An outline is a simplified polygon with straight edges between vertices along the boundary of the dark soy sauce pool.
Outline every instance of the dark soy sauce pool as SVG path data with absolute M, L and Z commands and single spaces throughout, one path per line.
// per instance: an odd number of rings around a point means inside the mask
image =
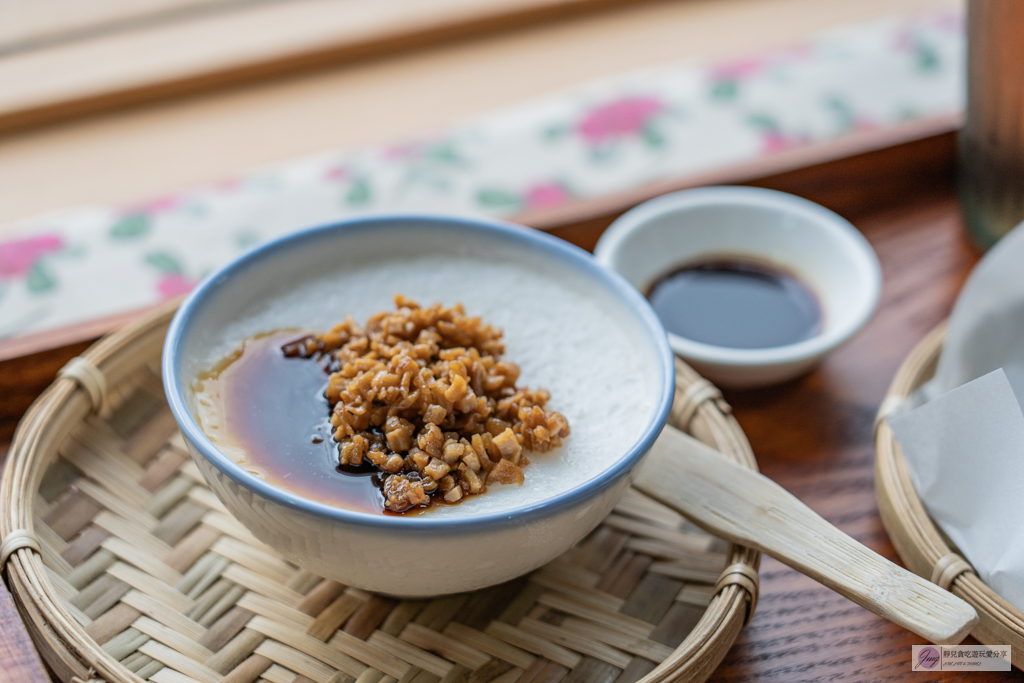
M 248 461 L 242 465 L 278 487 L 319 502 L 358 511 L 379 513 L 384 511 L 383 496 L 372 480 L 372 469 L 361 472 L 341 472 L 338 468 L 337 444 L 333 441 L 327 400 L 323 397 L 328 375 L 315 360 L 285 358 L 280 346 L 302 337 L 302 333 L 282 332 L 248 340 L 241 354 L 215 377 L 204 382 L 217 382 L 221 399 L 227 437 L 248 453 Z
M 741 259 L 721 259 L 684 265 L 659 278 L 649 289 L 647 297 L 666 329 L 675 335 L 706 344 L 739 349 L 756 349 L 782 346 L 806 340 L 821 332 L 823 317 L 821 307 L 814 293 L 791 273 L 757 261 Z

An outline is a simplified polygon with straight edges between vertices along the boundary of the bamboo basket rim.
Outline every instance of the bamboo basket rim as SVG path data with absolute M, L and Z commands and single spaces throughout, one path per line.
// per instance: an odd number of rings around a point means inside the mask
M 875 469 L 876 493 L 883 523 L 899 555 L 909 569 L 970 603 L 979 613 L 980 623 L 971 633 L 979 642 L 992 645 L 1012 645 L 1012 665 L 1024 669 L 1024 614 L 985 584 L 955 546 L 948 540 L 928 514 L 911 481 L 907 466 L 895 436 L 885 420 L 898 405 L 934 375 L 947 330 L 947 322 L 943 322 L 927 334 L 906 357 L 892 381 L 876 418 L 874 439 L 876 451 Z
M 58 449 L 99 405 L 96 394 L 125 383 L 153 357 L 159 359 L 164 335 L 178 304 L 177 300 L 104 337 L 80 356 L 99 371 L 98 379 L 83 378 L 79 372 L 61 375 L 37 400 L 22 419 L 15 434 L 0 483 L 0 532 L 9 556 L 0 571 L 4 572 L 19 612 L 45 660 L 62 680 L 83 683 L 95 680 L 140 683 L 142 679 L 109 654 L 91 637 L 67 607 L 50 579 L 35 538 L 34 503 L 42 477 L 58 456 Z M 760 552 L 731 543 L 726 554 L 726 563 L 703 614 L 678 647 L 639 682 L 658 683 L 706 680 L 724 657 L 756 609 Z M 677 395 L 669 421 L 718 449 L 743 466 L 757 470 L 756 460 L 747 440 L 718 390 L 677 358 Z M 107 386 L 98 389 L 95 381 Z

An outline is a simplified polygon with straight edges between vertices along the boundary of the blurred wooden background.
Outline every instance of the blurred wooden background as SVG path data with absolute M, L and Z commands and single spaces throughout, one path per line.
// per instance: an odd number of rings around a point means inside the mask
M 10 229 L 8 222 L 37 213 L 84 203 L 125 202 L 231 176 L 244 169 L 326 149 L 396 139 L 612 74 L 692 58 L 722 58 L 791 44 L 816 31 L 895 14 L 961 8 L 961 0 L 523 0 L 155 0 L 76 3 L 71 0 L 7 0 L 0 7 L 0 236 Z M 108 20 L 106 29 L 71 31 L 42 10 L 46 7 L 63 7 L 71 24 L 78 10 L 95 6 L 150 13 L 149 20 Z M 30 7 L 20 29 L 13 15 Z M 37 39 L 18 44 L 18 30 Z

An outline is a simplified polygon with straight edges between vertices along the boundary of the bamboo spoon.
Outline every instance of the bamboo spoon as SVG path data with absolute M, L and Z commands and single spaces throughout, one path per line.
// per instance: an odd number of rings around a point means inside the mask
M 844 534 L 766 476 L 738 465 L 703 443 L 668 425 L 645 459 L 633 486 L 680 512 L 707 531 L 734 542 L 762 551 L 821 583 L 863 607 L 939 645 L 960 643 L 978 623 L 978 615 L 968 603 L 914 574 L 895 565 Z

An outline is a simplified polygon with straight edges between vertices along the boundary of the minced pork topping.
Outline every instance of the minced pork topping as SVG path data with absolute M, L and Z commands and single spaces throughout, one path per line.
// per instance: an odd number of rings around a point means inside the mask
M 326 360 L 330 374 L 325 394 L 330 404 L 334 439 L 339 445 L 339 463 L 343 468 L 372 467 L 377 471 L 387 510 L 399 513 L 440 500 L 451 504 L 486 490 L 487 483 L 524 483 L 523 467 L 529 462 L 523 451 L 544 452 L 559 446 L 571 430 L 563 414 L 546 409 L 549 391 L 515 386 L 521 370 L 516 364 L 503 360 L 502 330 L 466 314 L 461 303 L 447 308 L 439 304 L 425 308 L 401 295 L 395 295 L 396 311 L 376 313 L 362 328 L 350 316 L 325 334 L 306 337 L 283 347 L 285 355 Z

